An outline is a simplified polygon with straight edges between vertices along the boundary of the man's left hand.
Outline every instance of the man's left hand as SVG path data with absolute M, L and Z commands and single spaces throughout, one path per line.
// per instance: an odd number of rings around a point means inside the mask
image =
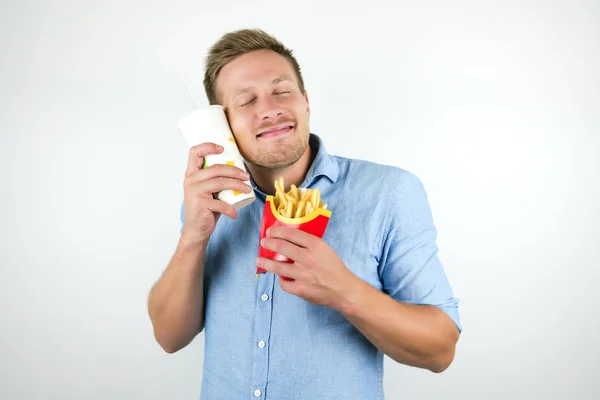
M 258 266 L 274 274 L 291 278 L 291 281 L 280 279 L 280 286 L 284 291 L 298 296 L 313 304 L 322 305 L 339 311 L 342 307 L 348 296 L 354 289 L 360 279 L 349 270 L 331 247 L 321 239 L 313 235 L 300 230 L 283 226 L 277 226 L 269 229 L 261 244 L 265 249 L 273 251 L 291 259 L 295 263 L 288 263 L 259 257 L 256 261 Z

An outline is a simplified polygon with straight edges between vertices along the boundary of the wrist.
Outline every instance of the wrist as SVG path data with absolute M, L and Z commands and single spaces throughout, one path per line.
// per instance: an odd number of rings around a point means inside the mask
M 182 266 L 186 269 L 191 268 L 191 270 L 196 271 L 198 267 L 203 267 L 206 254 L 207 242 L 189 239 L 185 236 L 182 235 L 177 246 L 173 259 L 178 266 Z
M 196 233 L 188 231 L 184 229 L 181 234 L 179 242 L 179 247 L 185 250 L 198 249 L 206 249 L 208 242 L 208 238 L 199 237 Z
M 336 309 L 343 315 L 348 317 L 358 314 L 362 306 L 361 305 L 367 293 L 366 292 L 370 286 L 364 281 L 352 274 L 351 277 L 347 280 L 343 290 L 341 291 Z

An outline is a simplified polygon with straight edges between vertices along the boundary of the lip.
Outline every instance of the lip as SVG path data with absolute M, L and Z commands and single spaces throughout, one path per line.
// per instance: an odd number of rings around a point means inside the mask
M 268 138 L 280 136 L 285 134 L 289 132 L 294 129 L 294 124 L 290 123 L 286 123 L 284 124 L 280 124 L 262 131 L 256 137 L 264 138 Z

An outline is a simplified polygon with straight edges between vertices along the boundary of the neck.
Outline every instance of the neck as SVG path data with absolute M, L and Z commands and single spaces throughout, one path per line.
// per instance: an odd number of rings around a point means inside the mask
M 304 153 L 297 162 L 287 167 L 278 169 L 271 169 L 249 164 L 247 166 L 250 173 L 258 188 L 266 194 L 271 195 L 275 193 L 274 183 L 280 176 L 284 178 L 285 191 L 289 190 L 291 183 L 299 187 L 303 182 L 311 166 L 314 156 L 310 145 L 308 145 Z

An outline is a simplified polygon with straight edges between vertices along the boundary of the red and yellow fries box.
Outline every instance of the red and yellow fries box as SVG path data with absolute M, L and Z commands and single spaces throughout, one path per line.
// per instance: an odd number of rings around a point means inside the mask
M 297 218 L 291 218 L 281 215 L 277 210 L 274 196 L 267 196 L 260 228 L 260 241 L 266 236 L 266 230 L 271 227 L 278 226 L 286 226 L 298 229 L 316 236 L 322 239 L 331 215 L 331 211 L 324 208 L 316 208 L 307 215 Z M 294 261 L 282 255 L 266 249 L 261 246 L 259 241 L 259 249 L 258 256 L 289 263 L 294 263 Z M 260 274 L 267 273 L 264 269 L 257 267 L 256 274 L 256 278 Z M 287 280 L 293 280 L 283 276 L 281 278 Z

